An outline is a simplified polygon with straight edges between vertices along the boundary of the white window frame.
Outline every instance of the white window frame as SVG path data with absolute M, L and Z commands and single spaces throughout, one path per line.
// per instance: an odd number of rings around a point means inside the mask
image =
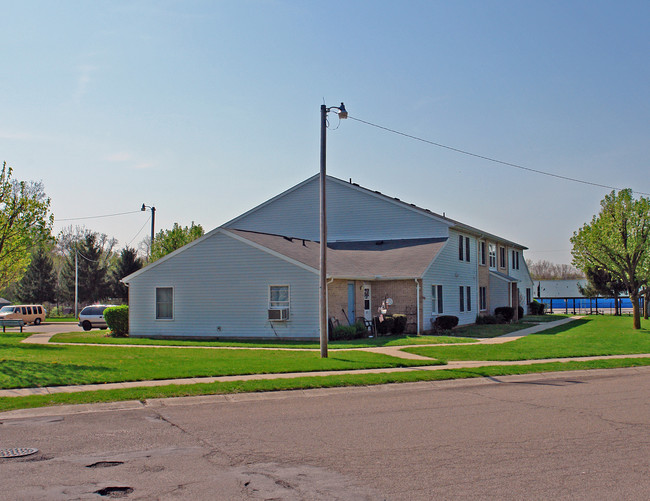
M 291 295 L 291 289 L 289 284 L 270 284 L 268 290 L 268 309 L 286 309 L 290 311 Z M 272 288 L 287 288 L 287 301 L 272 301 Z
M 489 245 L 488 243 L 489 266 L 490 269 L 495 270 L 497 269 L 497 248 L 496 244 L 494 244 L 490 243 Z
M 172 286 L 156 286 L 155 289 L 154 306 L 155 312 L 154 310 L 155 321 L 174 321 L 175 297 L 175 288 Z M 158 298 L 158 289 L 171 289 L 171 317 L 159 317 L 159 312 L 158 307 L 159 303 Z
M 443 287 L 439 284 L 432 284 L 432 315 L 442 314 L 444 311 L 443 295 L 438 293 L 443 293 Z M 442 305 L 442 308 L 439 309 L 439 305 Z
M 486 311 L 487 309 L 487 287 L 483 286 L 479 286 L 479 311 Z

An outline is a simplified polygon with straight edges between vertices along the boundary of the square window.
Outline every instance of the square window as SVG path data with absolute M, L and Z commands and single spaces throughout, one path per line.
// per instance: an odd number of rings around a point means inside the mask
M 269 288 L 269 309 L 288 309 L 290 305 L 289 285 L 270 285 Z

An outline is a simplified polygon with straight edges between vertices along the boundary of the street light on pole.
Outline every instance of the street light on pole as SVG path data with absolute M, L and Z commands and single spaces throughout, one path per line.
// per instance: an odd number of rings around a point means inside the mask
M 155 214 L 156 208 L 152 206 L 146 206 L 143 202 L 141 209 L 141 211 L 146 211 L 146 209 L 150 209 L 151 211 L 151 230 L 150 251 L 150 256 L 152 255 L 153 249 L 154 234 L 155 222 Z
M 319 290 L 319 323 L 320 345 L 320 354 L 321 358 L 328 358 L 328 323 L 327 300 L 327 228 L 326 205 L 326 143 L 327 113 L 332 110 L 336 110 L 339 119 L 345 119 L 349 116 L 342 101 L 339 107 L 327 107 L 321 104 L 321 138 L 320 161 L 320 267 Z

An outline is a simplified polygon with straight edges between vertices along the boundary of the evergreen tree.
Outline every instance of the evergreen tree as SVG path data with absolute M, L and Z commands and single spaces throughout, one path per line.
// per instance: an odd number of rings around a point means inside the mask
M 128 301 L 128 287 L 120 282 L 121 279 L 142 268 L 143 264 L 142 260 L 138 258 L 135 249 L 127 247 L 122 250 L 114 268 L 112 270 L 110 274 L 110 279 L 113 297 L 119 298 L 126 302 Z
M 74 302 L 75 288 L 75 254 L 77 258 L 78 272 L 78 301 L 82 304 L 99 302 L 104 299 L 110 297 L 111 293 L 107 275 L 107 261 L 110 254 L 105 252 L 100 243 L 102 239 L 100 235 L 94 232 L 88 232 L 73 245 L 71 245 L 66 257 L 61 273 L 60 282 L 60 287 L 62 298 L 70 302 Z
M 39 246 L 32 255 L 30 263 L 23 277 L 17 286 L 16 295 L 20 302 L 31 303 L 54 302 L 56 298 L 56 293 L 57 281 L 49 251 L 45 247 Z

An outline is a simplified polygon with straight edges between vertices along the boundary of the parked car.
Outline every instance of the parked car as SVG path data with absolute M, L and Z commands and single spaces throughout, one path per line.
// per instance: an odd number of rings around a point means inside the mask
M 34 323 L 34 325 L 38 325 L 45 320 L 46 312 L 45 308 L 41 305 L 32 305 L 17 305 L 3 306 L 0 310 L 0 320 L 22 320 L 26 324 Z
M 82 309 L 79 315 L 79 321 L 78 325 L 82 327 L 86 332 L 94 328 L 101 328 L 99 329 L 107 328 L 107 325 L 103 315 L 105 309 L 114 305 L 91 305 Z

